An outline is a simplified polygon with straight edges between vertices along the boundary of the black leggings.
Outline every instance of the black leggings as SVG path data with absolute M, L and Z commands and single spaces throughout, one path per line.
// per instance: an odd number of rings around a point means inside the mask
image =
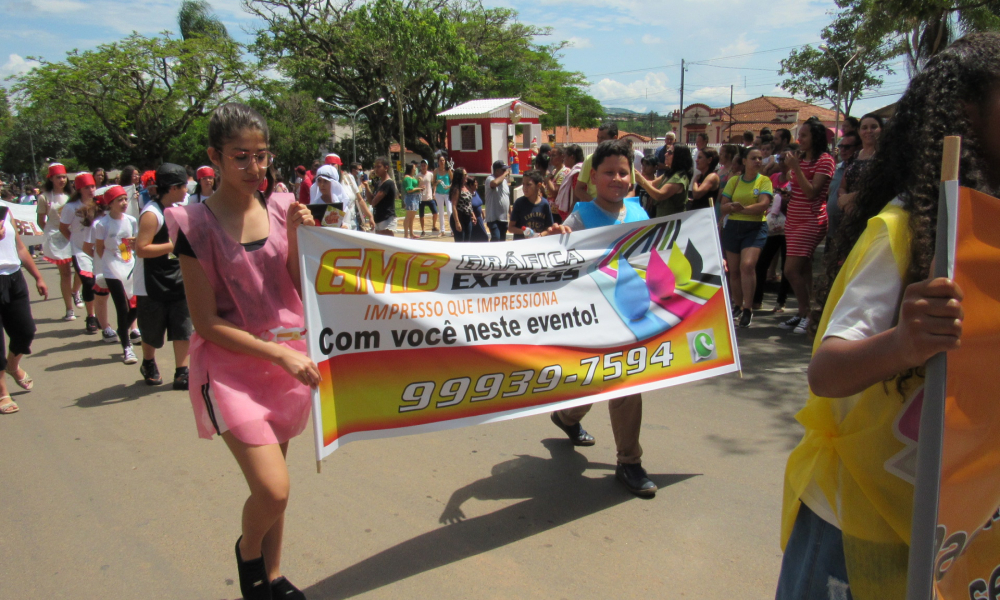
M 129 328 L 131 323 L 135 321 L 137 313 L 137 308 L 131 305 L 125 291 L 124 285 L 121 280 L 107 278 L 106 282 L 109 288 L 110 294 L 115 306 L 118 326 L 117 333 L 123 349 L 132 345 L 129 336 Z
M 753 300 L 753 306 L 762 304 L 768 269 L 775 255 L 780 252 L 780 262 L 783 268 L 786 260 L 786 239 L 784 235 L 769 235 L 756 264 L 756 277 L 757 283 Z M 777 304 L 785 305 L 788 294 L 791 290 L 791 286 L 786 276 L 782 275 L 777 298 Z
M 437 210 L 436 201 L 432 199 L 433 200 L 424 200 L 420 201 L 419 206 L 419 216 L 422 221 L 425 213 L 425 207 L 429 208 L 432 215 L 437 215 Z
M 4 331 L 10 339 L 9 350 L 12 354 L 18 355 L 31 354 L 30 347 L 37 329 L 31 313 L 29 291 L 21 270 L 9 275 L 0 275 L 0 324 L 2 328 L 0 332 L 0 369 L 6 370 L 7 364 L 7 355 L 2 350 L 4 343 Z
M 104 296 L 109 295 L 105 292 L 97 292 L 94 290 L 95 284 L 95 277 L 91 273 L 89 277 L 83 273 L 79 265 L 77 257 L 72 257 L 72 263 L 75 271 L 82 283 L 82 299 L 86 302 L 92 302 L 96 295 Z

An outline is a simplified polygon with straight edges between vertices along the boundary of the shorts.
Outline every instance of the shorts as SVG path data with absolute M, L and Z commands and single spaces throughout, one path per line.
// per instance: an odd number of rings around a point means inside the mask
M 138 325 L 142 335 L 143 342 L 157 349 L 162 348 L 164 344 L 164 333 L 169 341 L 188 341 L 193 333 L 193 327 L 187 303 L 185 298 L 165 301 L 153 299 L 147 296 L 137 296 L 137 315 Z
M 721 234 L 722 248 L 727 252 L 739 254 L 745 249 L 754 248 L 763 249 L 767 239 L 767 225 L 765 221 L 739 221 L 729 218 L 726 223 Z
M 410 211 L 418 211 L 420 204 L 420 193 L 413 193 L 411 194 L 406 194 L 404 198 L 404 206 L 405 210 Z
M 377 222 L 376 221 L 375 228 L 376 231 L 386 231 L 386 230 L 395 232 L 397 225 L 397 216 L 393 216 L 383 221 Z

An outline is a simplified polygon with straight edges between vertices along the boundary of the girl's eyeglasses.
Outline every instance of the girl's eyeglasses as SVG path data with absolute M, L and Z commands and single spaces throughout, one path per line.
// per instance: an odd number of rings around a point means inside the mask
M 266 169 L 274 162 L 275 155 L 269 151 L 263 151 L 255 154 L 247 153 L 240 153 L 229 157 L 237 168 L 243 170 L 247 169 L 250 165 L 253 159 L 259 168 Z

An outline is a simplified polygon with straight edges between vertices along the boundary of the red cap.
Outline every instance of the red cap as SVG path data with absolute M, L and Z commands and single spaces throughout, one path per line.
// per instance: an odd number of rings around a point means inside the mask
M 200 180 L 201 179 L 207 177 L 215 177 L 215 172 L 213 168 L 209 166 L 203 166 L 198 168 L 196 172 L 196 179 Z
M 106 206 L 110 204 L 112 201 L 121 196 L 126 195 L 126 192 L 122 186 L 118 185 L 113 185 L 101 195 L 94 199 L 98 204 Z
M 94 178 L 91 173 L 79 173 L 74 180 L 74 186 L 76 190 L 80 190 L 85 187 L 90 186 L 96 186 L 96 182 Z
M 148 187 L 152 184 L 155 184 L 155 171 L 149 170 L 144 172 L 141 176 L 141 182 L 144 187 Z
M 326 155 L 324 164 L 341 165 L 343 164 L 341 158 L 335 152 L 330 154 Z
M 59 175 L 64 175 L 67 173 L 66 169 L 64 165 L 60 163 L 53 163 L 49 166 L 48 173 L 49 178 Z

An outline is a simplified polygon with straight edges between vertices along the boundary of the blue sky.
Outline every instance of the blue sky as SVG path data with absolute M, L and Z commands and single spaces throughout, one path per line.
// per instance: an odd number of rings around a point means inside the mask
M 569 41 L 561 59 L 566 68 L 584 73 L 591 84 L 590 92 L 606 106 L 664 113 L 679 106 L 680 59 L 691 63 L 685 75 L 685 103 L 702 102 L 716 107 L 729 104 L 731 84 L 736 102 L 763 95 L 788 95 L 780 89 L 779 63 L 794 46 L 820 43 L 819 32 L 831 20 L 832 0 L 785 0 L 781 2 L 746 0 L 485 0 L 486 4 L 516 8 L 523 23 L 552 28 L 552 34 L 542 42 Z M 135 30 L 148 35 L 167 30 L 176 31 L 176 13 L 181 0 L 5 0 L 0 7 L 0 79 L 30 68 L 29 55 L 60 61 L 71 48 L 86 49 L 118 39 Z M 209 0 L 234 37 L 247 42 L 256 23 L 242 9 L 239 0 Z M 907 82 L 905 66 L 898 61 L 895 76 L 888 76 L 882 90 L 871 92 L 871 98 L 859 101 L 853 111 L 857 115 L 895 101 Z

